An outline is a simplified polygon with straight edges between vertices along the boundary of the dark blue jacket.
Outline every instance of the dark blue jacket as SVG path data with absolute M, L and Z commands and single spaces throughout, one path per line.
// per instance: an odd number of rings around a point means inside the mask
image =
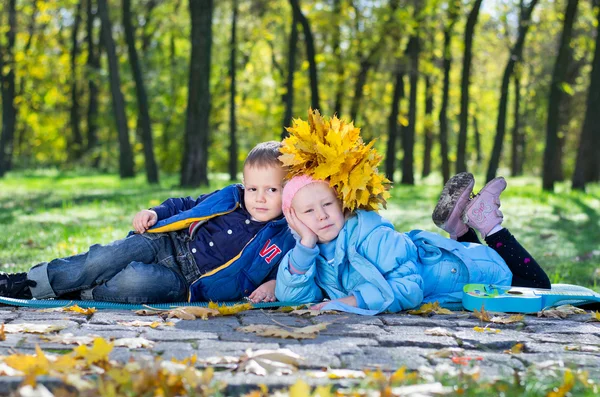
M 203 275 L 192 283 L 189 288 L 188 301 L 229 301 L 238 300 L 248 295 L 262 284 L 274 267 L 278 266 L 285 253 L 295 245 L 295 241 L 290 232 L 286 220 L 282 218 L 268 222 L 242 250 L 228 262 Z M 206 221 L 214 217 L 225 215 L 233 211 L 241 205 L 240 185 L 230 185 L 225 188 L 198 198 L 196 206 L 188 210 L 179 212 L 157 222 L 148 232 L 152 233 L 176 231 L 187 228 L 194 221 Z

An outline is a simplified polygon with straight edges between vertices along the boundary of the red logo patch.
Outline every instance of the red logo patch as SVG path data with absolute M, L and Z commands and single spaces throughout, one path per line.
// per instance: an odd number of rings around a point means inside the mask
M 260 250 L 259 255 L 264 258 L 268 264 L 279 254 L 283 251 L 275 244 L 270 244 L 272 240 L 268 239 L 262 249 Z

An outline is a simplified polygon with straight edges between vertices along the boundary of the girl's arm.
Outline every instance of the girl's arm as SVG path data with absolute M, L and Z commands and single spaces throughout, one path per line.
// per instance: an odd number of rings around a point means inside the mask
M 323 293 L 316 283 L 316 258 L 319 252 L 317 246 L 311 249 L 303 246 L 298 241 L 295 247 L 286 254 L 279 265 L 275 293 L 276 298 L 280 301 L 300 303 L 319 302 L 323 299 Z
M 416 245 L 404 234 L 396 232 L 392 227 L 382 226 L 370 233 L 358 248 L 358 253 L 375 265 L 393 290 L 395 300 L 393 305 L 387 310 L 396 311 L 410 309 L 418 306 L 423 301 L 423 280 L 418 267 L 418 259 Z M 358 293 L 366 306 L 370 309 L 379 309 L 384 297 L 374 284 L 366 283 L 359 286 L 354 293 Z

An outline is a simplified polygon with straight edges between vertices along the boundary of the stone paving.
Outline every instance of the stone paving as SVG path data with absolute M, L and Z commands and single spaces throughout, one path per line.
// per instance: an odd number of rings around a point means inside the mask
M 143 337 L 156 343 L 152 349 L 116 347 L 111 354 L 111 359 L 122 361 L 160 355 L 167 360 L 173 357 L 180 359 L 196 354 L 200 358 L 219 356 L 242 356 L 246 350 L 287 348 L 305 358 L 297 373 L 285 376 L 257 376 L 225 370 L 216 372 L 216 377 L 229 385 L 228 393 L 237 394 L 259 384 L 265 384 L 271 387 L 283 387 L 295 383 L 299 377 L 314 385 L 327 381 L 306 376 L 309 372 L 318 371 L 328 368 L 361 370 L 380 368 L 386 371 L 393 371 L 403 366 L 413 370 L 451 362 L 449 358 L 432 357 L 432 353 L 444 348 L 463 348 L 465 356 L 480 357 L 481 376 L 485 378 L 513 374 L 514 370 L 550 360 L 562 362 L 567 366 L 589 370 L 591 379 L 600 380 L 600 322 L 590 322 L 590 313 L 570 316 L 566 319 L 551 319 L 525 316 L 524 321 L 511 324 L 489 324 L 501 332 L 477 332 L 473 327 L 485 327 L 488 323 L 483 323 L 468 312 L 456 312 L 450 315 L 436 315 L 426 317 L 404 314 L 389 314 L 372 317 L 344 314 L 327 314 L 311 317 L 301 317 L 274 311 L 256 310 L 241 312 L 234 316 L 212 318 L 208 320 L 172 320 L 175 326 L 158 328 L 125 326 L 117 323 L 123 321 L 148 321 L 161 320 L 158 316 L 142 317 L 130 311 L 98 311 L 89 317 L 67 312 L 41 312 L 33 309 L 2 307 L 0 311 L 0 321 L 6 324 L 30 323 L 57 324 L 65 326 L 58 334 L 88 335 L 93 334 L 107 338 Z M 300 340 L 263 337 L 235 330 L 240 326 L 262 324 L 301 327 L 325 322 L 331 324 L 314 339 Z M 44 341 L 38 334 L 6 334 L 6 340 L 0 343 L 0 356 L 16 352 L 33 354 L 36 345 L 49 352 L 70 350 L 73 346 Z M 7 377 L 0 377 L 0 395 L 17 386 L 19 382 Z M 425 331 L 435 327 L 442 327 L 451 332 L 451 336 L 429 336 Z M 523 352 L 519 354 L 508 354 L 504 352 L 518 343 L 523 343 Z M 567 346 L 580 350 L 566 350 Z M 47 385 L 52 385 L 52 380 L 48 380 Z

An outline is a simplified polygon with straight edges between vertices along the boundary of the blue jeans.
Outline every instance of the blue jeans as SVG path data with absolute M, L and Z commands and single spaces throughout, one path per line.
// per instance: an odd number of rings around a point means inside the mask
M 28 279 L 36 281 L 37 285 L 31 288 L 33 297 L 39 299 L 52 298 L 80 290 L 82 299 L 127 303 L 187 302 L 189 280 L 196 276 L 194 272 L 197 268 L 188 247 L 186 236 L 173 232 L 171 233 L 153 233 L 136 234 L 106 245 L 92 245 L 88 252 L 70 257 L 55 259 L 47 263 L 42 263 L 29 270 Z

